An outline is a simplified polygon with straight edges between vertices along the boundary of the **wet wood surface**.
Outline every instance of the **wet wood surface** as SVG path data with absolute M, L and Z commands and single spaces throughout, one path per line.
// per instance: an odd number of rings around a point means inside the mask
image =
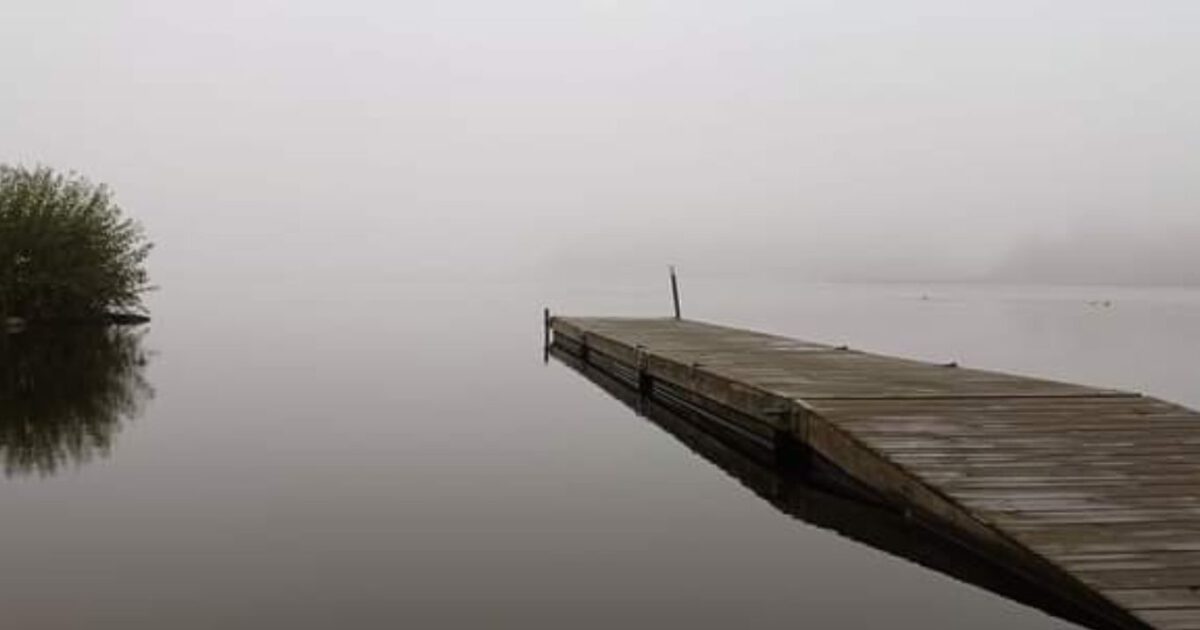
M 930 364 L 686 320 L 554 317 L 549 322 L 556 341 L 568 342 L 586 358 L 591 352 L 636 371 L 642 378 L 667 382 L 746 415 L 809 446 L 857 478 L 931 518 L 939 519 L 998 555 L 1027 567 L 1030 579 L 1052 581 L 1065 596 L 1105 610 L 1116 626 L 1200 630 L 1200 413 L 1138 394 L 945 365 Z

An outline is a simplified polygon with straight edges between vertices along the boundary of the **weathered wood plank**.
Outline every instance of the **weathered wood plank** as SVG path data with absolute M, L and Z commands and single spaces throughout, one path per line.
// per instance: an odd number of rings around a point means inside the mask
M 946 524 L 1000 556 L 1026 564 L 1065 595 L 1108 610 L 1105 614 L 1125 627 L 1200 628 L 1200 609 L 1188 588 L 1200 577 L 1200 414 L 1177 405 L 1131 393 L 977 370 L 942 366 L 684 320 L 665 319 L 552 318 L 555 341 L 639 377 L 663 382 L 701 401 L 736 411 L 758 433 L 774 431 L 794 436 L 898 504 Z

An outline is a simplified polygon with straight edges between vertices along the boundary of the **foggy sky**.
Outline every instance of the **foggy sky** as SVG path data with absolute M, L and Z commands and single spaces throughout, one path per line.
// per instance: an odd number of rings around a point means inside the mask
M 285 276 L 519 275 L 631 270 L 673 262 L 696 270 L 848 277 L 1001 275 L 1022 267 L 1022 252 L 1071 244 L 1101 255 L 1108 242 L 1079 236 L 1136 229 L 1143 244 L 1200 234 L 1200 3 L 1079 0 L 968 3 L 959 1 L 667 1 L 463 0 L 417 2 L 222 0 L 204 2 L 7 0 L 0 21 L 0 162 L 53 165 L 110 183 L 126 211 L 141 219 L 158 245 L 150 264 L 156 282 L 167 286 L 214 274 L 268 280 Z

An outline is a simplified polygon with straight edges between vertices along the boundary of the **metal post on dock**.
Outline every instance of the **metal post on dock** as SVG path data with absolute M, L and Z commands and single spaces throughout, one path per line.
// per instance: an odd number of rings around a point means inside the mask
M 669 268 L 671 285 L 675 319 L 681 319 L 680 301 L 675 267 L 672 264 Z

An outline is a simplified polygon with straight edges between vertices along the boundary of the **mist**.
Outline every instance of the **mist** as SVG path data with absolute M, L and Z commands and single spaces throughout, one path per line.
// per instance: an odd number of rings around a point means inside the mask
M 0 161 L 70 168 L 112 185 L 126 212 L 141 219 L 159 247 L 150 263 L 156 282 L 168 287 L 211 276 L 266 281 L 287 277 L 506 277 L 625 272 L 675 263 L 698 273 L 776 274 L 821 279 L 1010 279 L 1020 281 L 1194 283 L 1199 256 L 1187 246 L 1200 236 L 1195 169 L 1200 139 L 1200 6 L 1190 2 L 1018 1 L 988 6 L 929 0 L 904 2 L 482 2 L 313 2 L 250 0 L 192 3 L 44 1 L 6 6 L 0 26 L 0 67 L 9 88 L 0 100 Z M 1173 254 L 1149 257 L 1167 239 Z

